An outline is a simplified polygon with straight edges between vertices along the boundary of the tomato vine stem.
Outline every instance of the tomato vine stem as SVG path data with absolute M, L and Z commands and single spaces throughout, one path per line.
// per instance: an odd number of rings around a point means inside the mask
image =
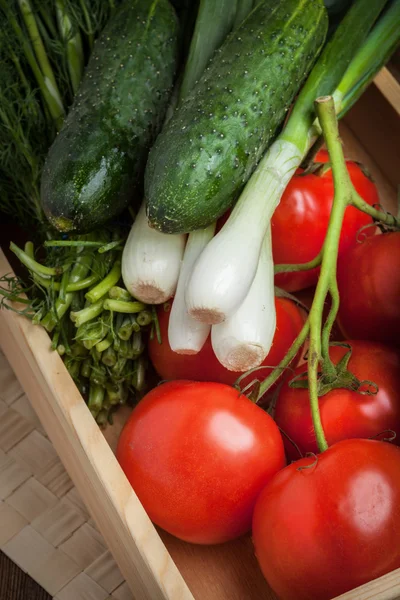
M 370 213 L 370 208 L 358 195 L 354 189 L 347 169 L 339 134 L 334 102 L 332 96 L 325 96 L 317 99 L 315 103 L 316 110 L 330 158 L 334 184 L 334 198 L 327 232 L 322 250 L 314 260 L 307 264 L 307 268 L 313 268 L 321 263 L 321 270 L 309 315 L 301 332 L 280 364 L 260 386 L 259 399 L 278 378 L 282 371 L 292 360 L 306 339 L 309 338 L 308 362 L 307 369 L 311 412 L 318 446 L 321 452 L 328 448 L 320 416 L 318 395 L 319 385 L 319 367 L 321 363 L 325 382 L 334 381 L 336 374 L 336 368 L 329 357 L 329 347 L 331 331 L 339 308 L 339 296 L 336 275 L 340 236 L 346 207 L 352 205 L 363 211 L 367 205 Z M 323 325 L 323 307 L 329 294 L 332 302 L 327 319 Z M 375 210 L 381 220 L 392 224 L 395 218 Z M 289 270 L 290 265 L 279 265 L 280 271 Z M 300 270 L 304 270 L 306 265 L 299 265 Z

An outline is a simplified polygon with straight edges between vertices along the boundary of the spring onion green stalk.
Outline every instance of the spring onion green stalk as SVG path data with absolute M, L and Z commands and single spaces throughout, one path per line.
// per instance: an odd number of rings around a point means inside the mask
M 101 359 L 103 363 L 107 366 L 111 367 L 115 365 L 117 360 L 117 357 L 115 352 L 111 345 L 103 352 Z
M 59 293 L 59 300 L 61 303 L 65 303 L 66 299 L 67 289 L 69 281 L 69 271 L 66 269 L 63 274 L 61 279 Z
M 117 300 L 107 299 L 104 302 L 104 309 L 109 310 L 114 312 L 125 313 L 138 313 L 145 309 L 145 305 L 141 302 L 130 301 L 130 302 L 121 301 Z
M 102 407 L 104 399 L 105 393 L 105 389 L 101 386 L 92 382 L 89 389 L 88 407 L 92 414 L 95 419 L 100 411 Z
M 240 26 L 243 21 L 247 16 L 253 8 L 256 3 L 252 0 L 238 0 L 237 7 L 235 19 L 233 26 L 233 30 Z
M 109 292 L 109 291 L 119 280 L 121 276 L 121 261 L 117 260 L 111 270 L 105 278 L 93 288 L 85 294 L 85 298 L 92 303 L 97 301 Z
M 337 114 L 341 119 L 363 92 L 377 72 L 383 67 L 399 44 L 400 36 L 400 0 L 394 0 L 380 18 L 368 37 L 352 61 L 343 78 L 333 94 Z
M 10 249 L 27 268 L 32 272 L 45 277 L 52 277 L 60 275 L 63 273 L 63 267 L 48 267 L 36 261 L 28 254 L 22 250 L 12 241 L 10 244 Z
M 118 337 L 123 340 L 129 340 L 134 330 L 134 324 L 135 322 L 130 318 L 134 316 L 132 315 L 127 315 L 124 319 L 122 324 L 117 333 Z
M 148 310 L 142 310 L 137 316 L 136 321 L 137 319 L 137 323 L 140 327 L 144 327 L 148 325 L 152 322 L 153 318 L 153 317 L 152 313 Z
M 202 312 L 195 313 L 191 311 L 192 316 L 199 320 L 203 318 L 212 324 L 220 323 L 232 316 L 245 299 L 256 273 L 262 245 L 272 215 L 289 181 L 313 142 L 315 134 L 313 123 L 315 119 L 314 101 L 317 96 L 333 93 L 367 34 L 385 4 L 385 0 L 356 0 L 326 45 L 300 93 L 285 128 L 263 157 L 223 227 L 207 246 L 198 260 L 188 284 L 187 299 L 192 305 L 196 302 L 202 308 Z
M 232 28 L 238 11 L 238 5 L 243 4 L 247 5 L 249 2 L 241 2 L 241 0 L 200 0 L 195 26 L 191 41 L 188 57 L 186 62 L 184 74 L 179 93 L 179 102 L 181 102 L 192 90 L 214 52 L 222 43 Z M 242 15 L 245 12 L 246 6 L 244 6 Z
M 113 286 L 108 292 L 109 298 L 120 301 L 124 301 L 127 302 L 132 300 L 132 297 L 126 289 L 117 286 Z
M 74 292 L 67 292 L 64 303 L 57 299 L 53 309 L 47 313 L 40 323 L 48 332 L 52 332 L 57 323 L 66 313 L 70 307 L 74 297 Z M 83 251 L 83 248 L 79 247 L 77 249 L 77 259 L 71 270 L 69 281 L 71 284 L 79 281 L 87 277 L 92 261 L 92 255 Z
M 259 366 L 266 357 L 271 348 L 276 326 L 276 315 L 274 297 L 274 272 L 273 268 L 271 232 L 269 227 L 264 241 L 256 275 L 244 302 L 232 316 L 222 323 L 212 326 L 211 333 L 211 341 L 214 352 L 221 364 L 229 370 L 243 372 Z
M 90 378 L 91 370 L 91 366 L 92 362 L 90 358 L 86 358 L 82 363 L 81 369 L 81 373 L 82 377 L 89 379 Z
M 110 333 L 101 341 L 96 344 L 96 348 L 97 352 L 101 354 L 105 350 L 112 345 L 113 341 L 113 337 L 111 333 Z
M 122 260 L 122 277 L 125 285 L 130 294 L 141 301 L 150 304 L 160 304 L 172 297 L 176 288 L 186 239 L 186 235 L 171 235 L 163 234 L 150 227 L 147 221 L 145 203 L 143 202 L 134 222 L 123 251 Z
M 132 358 L 136 358 L 141 355 L 144 350 L 144 344 L 141 332 L 136 332 L 133 334 L 131 346 L 132 348 Z
M 74 322 L 75 326 L 78 327 L 87 322 L 97 317 L 102 313 L 103 309 L 103 299 L 96 302 L 77 312 L 71 311 L 70 316 L 71 321 Z
M 192 307 L 189 302 L 185 302 L 185 294 L 187 282 L 193 270 L 194 265 L 203 250 L 212 238 L 215 230 L 215 223 L 205 229 L 193 232 L 189 235 L 183 259 L 176 291 L 172 304 L 169 321 L 168 334 L 168 340 L 172 350 L 180 354 L 195 354 L 199 352 L 203 346 L 210 332 L 211 328 L 208 324 L 199 322 L 189 315 Z

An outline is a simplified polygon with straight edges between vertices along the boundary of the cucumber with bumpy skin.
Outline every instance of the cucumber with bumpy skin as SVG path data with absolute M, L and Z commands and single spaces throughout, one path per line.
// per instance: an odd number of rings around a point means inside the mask
M 44 211 L 51 224 L 61 231 L 83 232 L 97 228 L 124 209 L 142 185 L 143 173 L 149 149 L 162 124 L 172 88 L 177 63 L 178 45 L 178 24 L 174 10 L 167 0 L 126 0 L 116 11 L 97 41 L 83 80 L 72 107 L 60 132 L 50 149 L 43 172 L 41 186 L 41 200 Z
M 230 35 L 214 56 L 197 84 L 163 129 L 150 153 L 145 174 L 145 192 L 148 218 L 152 226 L 165 233 L 184 233 L 208 226 L 230 207 L 272 140 L 290 105 L 323 45 L 328 25 L 327 15 L 322 0 L 265 0 L 258 4 L 237 30 Z

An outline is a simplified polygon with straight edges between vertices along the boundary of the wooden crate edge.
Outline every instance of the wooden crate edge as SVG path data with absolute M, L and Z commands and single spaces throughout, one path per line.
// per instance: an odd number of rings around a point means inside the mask
M 400 83 L 389 70 L 387 67 L 384 67 L 376 76 L 374 80 L 375 85 L 393 108 L 396 112 L 399 117 L 400 115 Z
M 0 338 L 2 349 L 38 415 L 60 458 L 87 506 L 134 595 L 136 600 L 194 600 L 184 580 L 126 478 L 115 457 L 91 415 L 58 354 L 50 349 L 49 338 L 46 332 L 11 310 L 0 309 Z M 8 261 L 0 249 L 0 276 L 13 273 Z

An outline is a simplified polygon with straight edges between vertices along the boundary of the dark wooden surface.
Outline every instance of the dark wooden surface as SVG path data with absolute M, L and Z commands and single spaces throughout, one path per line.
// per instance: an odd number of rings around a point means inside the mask
M 0 600 L 51 600 L 51 596 L 11 561 L 4 553 L 0 552 Z

